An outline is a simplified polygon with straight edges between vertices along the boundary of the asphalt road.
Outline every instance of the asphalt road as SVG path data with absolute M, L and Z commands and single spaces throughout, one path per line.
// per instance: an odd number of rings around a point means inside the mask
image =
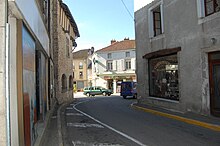
M 178 121 L 164 117 L 133 109 L 130 105 L 137 100 L 133 99 L 124 99 L 119 96 L 113 96 L 113 95 L 109 97 L 97 96 L 93 98 L 79 98 L 74 102 L 67 106 L 63 112 L 63 122 L 62 120 L 64 139 L 65 145 L 86 146 L 94 145 L 97 146 L 111 146 L 116 145 L 134 146 L 138 145 L 155 146 L 220 146 L 220 132 L 216 132 L 211 130 L 196 126 L 188 124 Z

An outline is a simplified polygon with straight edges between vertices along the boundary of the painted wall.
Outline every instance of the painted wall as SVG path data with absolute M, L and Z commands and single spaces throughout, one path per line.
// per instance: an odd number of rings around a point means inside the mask
M 163 34 L 153 38 L 150 37 L 149 20 L 150 13 L 149 9 L 155 6 L 161 0 L 155 0 L 155 1 L 143 8 L 135 12 L 135 20 L 136 48 L 137 52 L 136 56 L 137 60 L 137 68 L 138 92 L 141 99 L 140 101 L 164 107 L 185 111 L 191 111 L 204 114 L 209 114 L 209 90 L 208 63 L 207 54 L 208 52 L 220 50 L 220 41 L 213 45 L 210 38 L 214 38 L 220 40 L 220 12 L 207 17 L 201 16 L 205 9 L 201 7 L 201 0 L 194 1 L 170 0 L 162 0 L 163 6 L 164 30 Z M 181 50 L 178 54 L 179 78 L 180 100 L 179 102 L 174 102 L 166 100 L 162 100 L 155 97 L 149 98 L 148 73 L 148 60 L 142 58 L 144 54 L 168 48 L 174 48 L 176 47 L 181 47 Z
M 5 5 L 6 5 L 5 1 L 0 1 L 0 36 L 0 82 L 1 80 L 0 85 L 0 130 L 1 128 L 0 133 L 1 136 L 0 141 L 0 145 L 7 145 L 6 129 L 6 108 L 5 101 L 6 103 L 5 94 L 5 52 L 5 45 L 6 47 L 5 40 L 6 22 L 6 17 L 5 11 L 6 13 L 6 9 Z
M 35 0 L 9 0 L 9 2 L 15 2 L 20 12 L 24 18 L 24 19 L 35 35 L 42 45 L 44 49 L 47 53 L 49 56 L 49 37 L 46 29 L 42 19 Z

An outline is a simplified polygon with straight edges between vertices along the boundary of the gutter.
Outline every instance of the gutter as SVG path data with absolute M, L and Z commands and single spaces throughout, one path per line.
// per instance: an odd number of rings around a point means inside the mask
M 10 116 L 10 49 L 9 45 L 10 41 L 10 27 L 8 21 L 8 0 L 5 0 L 5 21 L 6 19 L 5 28 L 5 72 L 6 70 L 5 79 L 5 86 L 6 86 L 5 90 L 6 96 L 5 94 L 6 102 L 6 123 L 7 129 L 6 127 L 7 139 L 7 145 L 10 146 L 11 146 L 11 133 Z

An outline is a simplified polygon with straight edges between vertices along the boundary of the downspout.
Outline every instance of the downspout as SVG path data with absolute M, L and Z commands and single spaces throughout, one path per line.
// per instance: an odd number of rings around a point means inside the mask
M 6 96 L 5 94 L 6 98 L 6 112 L 7 118 L 6 116 L 6 121 L 7 129 L 6 127 L 7 135 L 7 145 L 10 146 L 11 146 L 11 133 L 10 116 L 10 49 L 9 45 L 10 41 L 9 43 L 10 38 L 9 33 L 10 35 L 10 27 L 8 21 L 8 0 L 5 0 L 5 15 L 6 21 L 5 25 L 6 23 L 5 38 L 5 57 L 6 61 L 5 68 L 6 73 L 5 78 L 6 92 L 5 90 Z

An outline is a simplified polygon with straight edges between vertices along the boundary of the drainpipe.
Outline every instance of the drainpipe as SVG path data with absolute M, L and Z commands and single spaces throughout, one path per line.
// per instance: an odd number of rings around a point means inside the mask
M 6 120 L 7 126 L 6 130 L 7 132 L 7 145 L 10 146 L 11 146 L 11 134 L 10 117 L 10 51 L 9 42 L 10 44 L 9 40 L 10 28 L 8 22 L 8 0 L 5 0 L 5 17 L 6 22 L 5 25 L 6 23 L 5 38 L 5 60 L 6 62 L 5 67 L 6 75 L 5 73 L 5 78 L 6 92 L 5 90 L 6 96 L 5 94 L 6 98 L 6 114 L 7 116 L 6 118 L 7 122 Z

